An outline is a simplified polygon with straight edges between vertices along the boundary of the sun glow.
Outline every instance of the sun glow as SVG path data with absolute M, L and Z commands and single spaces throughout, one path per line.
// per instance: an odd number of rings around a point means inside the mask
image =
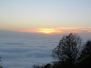
M 26 32 L 37 33 L 50 34 L 59 34 L 62 33 L 60 34 L 65 33 L 72 33 L 70 32 L 74 33 L 77 33 L 85 31 L 90 32 L 91 32 L 91 28 L 85 29 L 75 28 L 71 27 L 73 28 L 67 27 L 63 27 L 59 28 L 30 28 L 20 29 L 19 31 L 19 29 L 15 31 L 22 32 Z
M 46 34 L 51 34 L 56 32 L 56 30 L 52 28 L 40 28 L 39 27 L 38 32 Z

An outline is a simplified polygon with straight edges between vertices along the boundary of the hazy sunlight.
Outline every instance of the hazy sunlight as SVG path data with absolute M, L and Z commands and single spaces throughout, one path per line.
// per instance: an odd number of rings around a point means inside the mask
M 39 28 L 37 32 L 48 34 L 56 33 L 56 30 L 52 28 Z

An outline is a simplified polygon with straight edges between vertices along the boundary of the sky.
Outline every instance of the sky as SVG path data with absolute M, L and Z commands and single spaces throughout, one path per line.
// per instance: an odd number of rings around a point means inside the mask
M 42 29 L 42 28 L 46 31 L 54 31 L 52 30 L 51 29 L 57 29 L 57 30 L 61 28 L 64 29 L 62 28 L 66 29 L 64 28 L 73 28 L 74 30 L 74 28 L 78 29 L 79 28 L 83 28 L 89 30 L 90 30 L 91 24 L 91 0 L 0 0 L 0 30 L 9 30 L 24 31 L 29 32 L 29 31 L 31 32 L 36 31 L 36 30 L 41 28 Z M 44 31 L 42 30 L 39 32 Z M 50 29 L 48 29 L 49 27 Z

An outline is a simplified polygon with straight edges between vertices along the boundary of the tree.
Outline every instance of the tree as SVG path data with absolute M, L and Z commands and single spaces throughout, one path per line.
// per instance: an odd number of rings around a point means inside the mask
M 79 61 L 79 66 L 87 67 L 91 67 L 91 41 L 87 41 L 83 50 L 82 51 L 82 52 L 79 58 L 78 57 Z
M 65 36 L 63 36 L 59 43 L 59 44 L 53 51 L 53 57 L 55 57 L 59 60 L 63 62 L 67 61 L 67 62 L 71 63 L 75 63 L 76 58 L 79 51 L 79 48 L 78 48 L 81 44 L 81 38 L 78 36 L 74 34 L 70 33 L 69 35 Z
M 84 67 L 91 68 L 91 41 L 87 41 L 83 46 L 85 47 L 81 49 L 80 45 L 81 46 L 82 45 L 82 41 L 80 37 L 78 35 L 70 33 L 69 35 L 65 36 L 63 36 L 59 43 L 57 47 L 53 49 L 53 57 L 57 58 L 59 60 L 57 61 L 56 61 L 51 64 L 47 64 L 43 66 L 38 66 L 34 68 L 69 68 L 67 67 L 72 68 L 83 68 Z
M 85 47 L 82 52 L 82 55 L 86 56 L 90 56 L 91 54 L 91 41 L 87 41 L 85 45 Z

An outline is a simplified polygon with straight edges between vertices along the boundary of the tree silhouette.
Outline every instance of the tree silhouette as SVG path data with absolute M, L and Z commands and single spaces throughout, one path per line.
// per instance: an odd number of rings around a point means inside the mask
M 82 52 L 82 55 L 87 56 L 89 57 L 91 54 L 91 41 L 87 41 L 85 45 L 85 47 Z
M 69 68 L 67 67 L 72 68 L 81 68 L 86 67 L 84 68 L 88 67 L 86 68 L 91 68 L 91 41 L 87 41 L 84 45 L 83 43 L 84 48 L 81 49 L 80 45 L 81 46 L 82 45 L 82 41 L 80 37 L 78 35 L 70 33 L 69 35 L 65 36 L 63 36 L 59 43 L 57 47 L 53 49 L 53 58 L 54 56 L 57 60 L 58 58 L 58 61 L 56 61 L 51 64 L 47 64 L 43 66 L 35 66 L 35 68 Z
M 83 50 L 82 51 L 81 56 L 77 59 L 79 59 L 79 66 L 83 66 L 84 68 L 84 66 L 87 67 L 91 67 L 91 41 L 87 41 Z
M 74 63 L 75 63 L 76 58 L 79 51 L 78 45 L 79 47 L 81 44 L 81 38 L 78 36 L 74 34 L 70 33 L 69 35 L 65 36 L 63 36 L 59 43 L 59 44 L 53 51 L 53 57 L 55 57 L 59 60 L 63 62 L 68 61 L 68 62 L 73 64 Z

